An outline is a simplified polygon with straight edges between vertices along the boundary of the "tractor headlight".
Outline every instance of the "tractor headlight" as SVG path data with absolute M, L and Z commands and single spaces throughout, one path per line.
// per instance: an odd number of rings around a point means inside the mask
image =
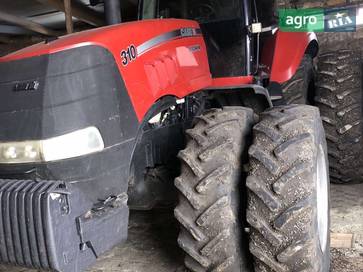
M 0 143 L 0 163 L 4 164 L 25 163 L 44 162 L 62 160 L 81 156 L 104 150 L 104 143 L 101 135 L 98 129 L 94 127 L 89 127 L 87 128 L 49 139 L 33 141 L 13 142 Z

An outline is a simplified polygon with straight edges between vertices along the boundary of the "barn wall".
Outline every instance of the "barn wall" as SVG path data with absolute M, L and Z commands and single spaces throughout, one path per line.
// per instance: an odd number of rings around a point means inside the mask
M 41 42 L 43 40 L 39 37 L 19 37 L 15 38 L 7 37 L 3 36 L 5 37 L 0 37 L 0 56 L 2 56 L 30 45 Z
M 275 8 L 293 7 L 306 8 L 330 7 L 339 6 L 350 5 L 355 3 L 359 3 L 363 4 L 363 0 L 325 0 L 321 1 L 315 0 L 257 0 L 258 4 L 265 8 L 260 20 L 265 21 L 274 18 L 271 11 Z M 363 45 L 363 29 L 353 33 L 319 33 L 318 36 L 321 47 L 321 51 L 335 50 L 341 48 L 348 48 L 357 49 Z M 27 38 L 11 39 L 11 41 L 0 39 L 0 56 L 28 45 L 39 41 L 39 38 L 31 38 Z

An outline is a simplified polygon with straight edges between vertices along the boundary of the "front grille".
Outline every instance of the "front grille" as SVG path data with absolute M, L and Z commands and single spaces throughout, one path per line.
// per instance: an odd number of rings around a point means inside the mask
M 68 272 L 77 272 L 84 271 L 100 255 L 127 238 L 128 215 L 127 197 L 119 197 L 110 202 L 103 202 L 103 206 L 89 200 L 87 193 L 70 183 L 59 181 L 43 181 L 0 179 L 0 264 L 7 264 L 44 270 Z M 100 209 L 94 210 L 95 205 Z
M 46 269 L 54 267 L 56 258 L 54 255 L 54 243 L 52 240 L 53 235 L 50 235 L 52 231 L 49 219 L 49 200 L 50 194 L 59 186 L 59 182 L 47 181 L 42 181 L 38 182 L 26 180 L 0 180 L 0 262 L 4 263 L 37 268 Z
M 33 181 L 37 180 L 41 180 L 41 177 L 38 176 L 36 168 L 29 168 L 19 167 L 15 166 L 15 170 L 10 168 L 14 166 L 7 166 L 11 169 L 8 169 L 4 168 L 4 165 L 1 165 L 0 170 L 0 181 L 7 180 L 33 180 Z

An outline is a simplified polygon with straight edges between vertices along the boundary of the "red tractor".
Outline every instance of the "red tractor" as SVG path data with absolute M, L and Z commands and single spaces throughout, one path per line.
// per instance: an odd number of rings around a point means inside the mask
M 0 263 L 47 270 L 70 272 L 86 270 L 101 254 L 127 239 L 129 209 L 151 209 L 156 206 L 173 204 L 178 196 L 179 201 L 175 209 L 175 217 L 180 223 L 179 245 L 186 252 L 185 265 L 192 271 L 240 272 L 251 264 L 256 272 L 329 271 L 329 186 L 325 137 L 319 112 L 314 106 L 294 105 L 286 106 L 284 101 L 307 100 L 312 82 L 312 60 L 317 54 L 318 44 L 314 33 L 284 33 L 259 21 L 257 4 L 248 0 L 145 0 L 140 3 L 140 20 L 86 31 L 29 47 L 0 58 Z M 254 261 L 248 262 L 247 254 L 252 254 Z M 109 12 L 118 12 L 110 7 Z

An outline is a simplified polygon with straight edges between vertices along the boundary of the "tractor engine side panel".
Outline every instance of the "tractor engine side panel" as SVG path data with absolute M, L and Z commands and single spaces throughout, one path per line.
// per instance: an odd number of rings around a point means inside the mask
M 210 85 L 212 81 L 207 56 L 207 50 L 199 27 L 193 26 L 194 27 L 179 28 L 175 30 L 168 31 L 155 37 L 145 41 L 137 46 L 137 58 L 127 65 L 121 65 L 121 72 L 123 76 L 132 101 L 133 101 L 139 120 L 142 119 L 153 104 L 162 97 L 168 96 L 168 95 L 182 98 L 194 92 L 202 89 Z M 184 35 L 184 31 L 189 32 Z

